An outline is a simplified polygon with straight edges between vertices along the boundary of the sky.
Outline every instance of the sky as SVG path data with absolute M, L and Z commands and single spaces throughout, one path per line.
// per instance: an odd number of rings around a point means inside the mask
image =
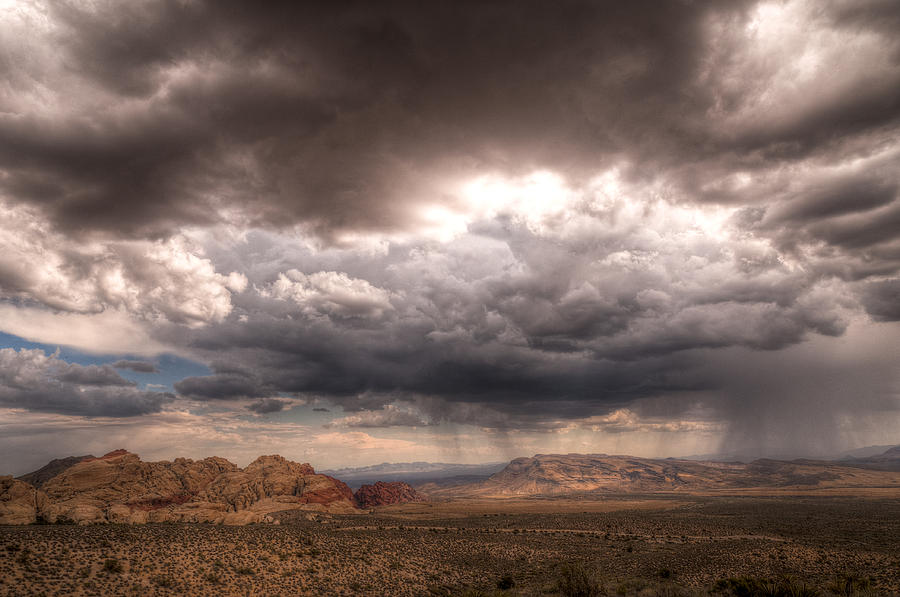
M 228 0 L 0 1 L 0 472 L 21 474 L 57 457 L 126 448 L 148 459 L 221 455 L 243 466 L 260 454 L 276 453 L 323 468 L 406 461 L 489 462 L 553 451 L 643 455 L 828 456 L 865 445 L 900 443 L 900 31 L 900 4 L 893 0 L 549 2 L 233 2 Z

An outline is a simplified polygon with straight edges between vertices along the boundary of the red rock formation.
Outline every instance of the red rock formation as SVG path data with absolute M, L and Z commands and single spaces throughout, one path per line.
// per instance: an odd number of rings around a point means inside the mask
M 260 457 L 242 470 L 223 458 L 212 457 L 197 461 L 184 458 L 159 462 L 144 462 L 135 454 L 121 449 L 98 458 L 83 460 L 49 480 L 40 495 L 47 495 L 46 504 L 30 509 L 49 522 L 71 521 L 84 524 L 103 522 L 210 522 L 237 524 L 266 521 L 271 513 L 296 509 L 348 513 L 357 512 L 352 493 L 346 485 L 332 478 L 317 474 L 309 464 L 293 462 L 276 455 Z M 18 503 L 28 496 L 22 487 L 9 487 L 2 492 Z M 17 504 L 15 512 L 10 508 L 0 511 L 0 524 L 6 519 L 17 521 L 24 519 Z M 33 488 L 17 481 L 32 492 Z
M 404 482 L 383 482 L 379 481 L 372 485 L 362 485 L 353 496 L 359 508 L 367 508 L 384 505 L 414 502 L 424 502 L 428 500 L 408 484 Z
M 354 503 L 354 496 L 351 489 L 343 482 L 327 475 L 316 475 L 329 481 L 330 483 L 321 485 L 320 488 L 312 488 L 303 493 L 302 498 L 305 503 L 313 503 L 328 504 L 345 500 Z

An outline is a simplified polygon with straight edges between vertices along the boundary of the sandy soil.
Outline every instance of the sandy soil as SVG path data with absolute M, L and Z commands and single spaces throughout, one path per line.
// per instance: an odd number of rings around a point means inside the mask
M 334 516 L 324 523 L 302 520 L 294 513 L 283 513 L 280 524 L 233 527 L 193 524 L 0 527 L 0 595 L 521 595 L 565 594 L 566 567 L 574 565 L 610 594 L 673 595 L 708 594 L 722 578 L 748 576 L 770 580 L 789 575 L 795 584 L 818 588 L 824 594 L 849 586 L 861 594 L 895 594 L 900 586 L 900 499 L 866 497 L 654 497 L 600 500 L 515 500 L 436 503 L 386 507 L 368 515 Z

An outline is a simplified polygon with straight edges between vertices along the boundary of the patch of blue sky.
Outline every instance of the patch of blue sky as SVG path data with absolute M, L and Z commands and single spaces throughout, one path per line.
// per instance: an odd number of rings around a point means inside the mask
M 212 372 L 204 364 L 171 354 L 164 354 L 152 359 L 126 354 L 112 354 L 102 355 L 85 353 L 69 347 L 32 342 L 11 334 L 0 332 L 0 348 L 29 349 L 40 349 L 49 355 L 59 350 L 59 358 L 71 363 L 83 365 L 94 365 L 111 364 L 119 360 L 151 361 L 158 369 L 159 373 L 143 373 L 125 369 L 117 370 L 122 377 L 136 382 L 142 388 L 160 391 L 171 391 L 174 383 L 186 377 L 208 375 Z

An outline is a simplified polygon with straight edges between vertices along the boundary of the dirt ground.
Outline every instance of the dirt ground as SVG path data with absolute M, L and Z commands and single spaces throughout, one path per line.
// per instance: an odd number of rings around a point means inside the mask
M 383 508 L 372 514 L 335 516 L 322 522 L 308 521 L 294 513 L 282 513 L 279 524 L 230 527 L 195 524 L 0 527 L 0 596 L 13 595 L 480 595 L 576 595 L 577 583 L 611 595 L 788 594 L 897 594 L 900 589 L 900 498 L 836 496 L 635 496 L 585 500 L 492 500 L 408 505 Z M 779 593 L 775 584 L 793 587 Z

